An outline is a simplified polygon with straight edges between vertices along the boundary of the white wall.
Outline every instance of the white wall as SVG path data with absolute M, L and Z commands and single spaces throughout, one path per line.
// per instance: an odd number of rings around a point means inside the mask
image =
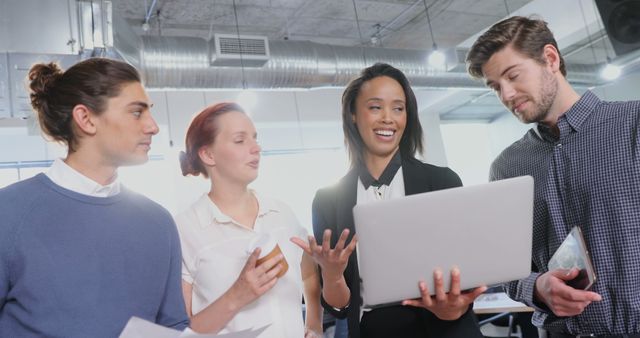
M 77 19 L 76 1 L 70 0 L 1 0 L 0 5 L 0 51 L 27 53 L 60 54 L 72 54 L 78 52 Z M 75 40 L 74 49 L 67 43 L 71 40 Z M 8 12 L 11 15 L 3 15 Z
M 423 128 L 425 149 L 422 157 L 425 162 L 439 166 L 447 166 L 448 162 L 447 159 L 446 150 L 443 141 L 440 119 L 439 115 L 427 112 L 422 112 L 420 115 L 420 120 Z
M 258 130 L 260 143 L 265 152 L 297 151 L 315 149 L 336 149 L 344 147 L 342 128 L 340 99 L 341 101 L 342 89 L 318 89 L 314 90 L 288 91 L 255 91 L 255 107 L 246 107 Z M 154 103 L 153 112 L 159 124 L 166 125 L 168 138 L 174 146 L 182 149 L 187 128 L 193 117 L 205 107 L 223 101 L 236 101 L 242 91 L 153 91 L 148 94 Z M 420 116 L 425 134 L 425 160 L 441 165 L 447 164 L 439 128 L 439 116 L 423 112 Z
M 470 185 L 488 182 L 489 170 L 491 164 L 501 151 L 523 136 L 531 126 L 520 123 L 516 118 L 509 114 L 505 114 L 494 122 L 490 123 L 453 123 L 441 125 L 445 149 L 448 160 L 449 167 L 458 173 L 462 180 L 464 185 Z
M 602 24 L 598 24 L 599 18 L 596 14 L 595 3 L 593 0 L 578 0 L 568 1 L 546 0 L 534 0 L 508 15 L 521 15 L 525 16 L 538 15 L 542 17 L 549 25 L 561 49 L 565 47 L 587 38 L 587 29 L 585 29 L 585 21 L 590 32 L 595 32 Z M 490 27 L 485 27 L 487 28 L 470 37 L 457 46 L 460 48 L 470 48 L 480 35 Z
M 8 45 L 9 41 L 9 15 L 0 15 L 0 52 L 5 51 Z M 0 1 L 0 13 L 9 13 L 8 11 L 9 9 L 6 1 Z
M 635 73 L 621 78 L 615 82 L 595 89 L 592 91 L 602 99 L 608 101 L 640 100 L 640 72 Z
M 341 89 L 319 89 L 296 91 L 255 91 L 256 105 L 248 109 L 258 129 L 258 137 L 264 152 L 261 163 L 260 176 L 252 186 L 258 190 L 284 201 L 292 207 L 302 224 L 311 229 L 311 202 L 317 189 L 334 183 L 348 171 L 348 159 L 344 147 L 341 118 Z M 142 166 L 124 167 L 119 170 L 119 175 L 125 185 L 148 196 L 163 205 L 173 213 L 183 210 L 209 188 L 208 181 L 200 177 L 183 177 L 179 169 L 178 154 L 184 147 L 184 140 L 187 128 L 193 117 L 208 105 L 223 101 L 236 101 L 241 91 L 150 91 L 149 95 L 153 104 L 152 112 L 160 127 L 160 133 L 154 137 L 150 154 L 156 159 Z M 48 142 L 39 135 L 29 135 L 25 122 L 15 126 L 0 127 L 0 162 L 31 161 L 45 161 L 65 156 L 65 149 L 57 144 Z M 446 165 L 446 158 L 437 115 L 422 112 L 420 116 L 425 134 L 425 160 L 438 165 Z M 42 167 L 22 171 L 26 177 L 46 169 Z
M 253 186 L 257 189 L 284 201 L 292 207 L 303 224 L 310 226 L 310 207 L 313 196 L 318 188 L 334 183 L 346 172 L 348 165 L 347 155 L 344 149 L 340 113 L 340 88 L 295 91 L 256 91 L 256 104 L 250 111 L 255 121 L 264 151 L 260 176 Z M 153 140 L 151 155 L 164 159 L 152 161 L 145 165 L 120 169 L 120 175 L 126 185 L 147 195 L 174 212 L 184 209 L 201 194 L 209 189 L 208 181 L 198 177 L 181 177 L 178 160 L 178 152 L 183 149 L 186 129 L 193 116 L 206 106 L 224 100 L 236 100 L 241 91 L 153 91 L 148 94 L 154 104 L 152 109 L 161 131 Z M 460 175 L 465 185 L 487 182 L 489 164 L 506 147 L 521 137 L 532 126 L 522 124 L 509 113 L 489 124 L 468 123 L 464 124 L 442 124 L 438 115 L 422 110 L 420 117 L 424 130 L 426 150 L 423 157 L 427 162 L 438 165 L 448 165 Z M 51 160 L 65 155 L 64 147 L 45 141 L 40 135 L 30 135 L 25 123 L 13 125 L 0 120 L 0 162 Z M 637 90 L 640 86 L 640 74 L 636 74 L 611 85 L 593 90 L 601 97 L 608 100 L 640 99 Z M 29 176 L 40 169 L 36 169 L 23 171 Z
M 454 124 L 443 124 L 441 127 L 443 134 L 445 148 L 449 161 L 449 167 L 457 173 L 465 186 L 487 182 L 488 172 L 491 156 L 488 135 L 488 124 L 482 123 L 456 123 Z
M 47 141 L 40 135 L 30 135 L 26 127 L 0 127 L 0 162 L 40 161 L 53 159 L 62 155 L 66 152 L 64 147 L 57 143 Z
M 290 204 L 303 223 L 309 225 L 311 200 L 317 189 L 335 182 L 348 170 L 348 160 L 344 146 L 341 117 L 341 89 L 316 89 L 296 91 L 255 91 L 255 106 L 247 109 L 255 122 L 258 133 L 258 138 L 264 152 L 259 178 L 252 186 Z M 178 151 L 183 150 L 186 130 L 192 118 L 206 106 L 223 101 L 237 101 L 241 91 L 154 91 L 149 93 L 154 104 L 153 111 L 162 129 L 151 148 L 163 154 L 167 167 L 153 164 L 154 170 L 168 175 L 163 181 L 174 186 L 170 192 L 178 197 L 166 205 L 172 211 L 182 210 L 209 188 L 208 181 L 198 177 L 181 177 L 178 168 Z M 422 112 L 420 116 L 425 134 L 425 158 L 428 162 L 446 166 L 446 158 L 439 125 L 439 116 Z M 142 179 L 142 174 L 126 174 Z M 142 169 L 124 169 L 132 173 Z
M 522 137 L 528 130 L 534 126 L 533 124 L 525 124 L 519 121 L 516 117 L 509 113 L 506 113 L 488 125 L 488 135 L 491 159 L 491 161 L 503 151 L 507 147 Z

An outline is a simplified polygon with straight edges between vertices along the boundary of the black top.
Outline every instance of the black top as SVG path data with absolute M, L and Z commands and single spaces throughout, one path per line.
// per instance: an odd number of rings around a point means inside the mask
M 370 186 L 379 187 L 383 185 L 390 186 L 391 183 L 397 172 L 402 166 L 402 161 L 399 150 L 397 151 L 392 158 L 378 179 L 375 179 L 370 173 L 366 165 L 362 164 L 358 165 L 357 172 L 361 182 L 362 182 L 365 190 L 367 190 Z
M 337 311 L 322 299 L 323 307 L 337 318 L 348 318 L 349 336 L 353 338 L 366 337 L 428 337 L 439 338 L 452 337 L 467 338 L 482 337 L 471 308 L 457 321 L 443 321 L 425 309 L 399 305 L 379 308 L 364 313 L 361 323 L 359 316 L 362 300 L 360 296 L 360 278 L 358 270 L 356 252 L 354 251 L 344 272 L 344 276 L 351 293 L 350 305 L 346 310 Z M 355 232 L 352 209 L 356 204 L 357 198 L 358 168 L 351 170 L 335 185 L 318 190 L 313 202 L 312 211 L 314 236 L 321 239 L 325 229 L 332 229 L 331 246 L 335 246 L 341 232 L 345 229 L 350 229 L 350 238 Z M 435 166 L 423 163 L 412 157 L 406 159 L 403 155 L 401 162 L 406 196 L 414 194 L 462 186 L 461 181 L 457 174 L 448 168 Z

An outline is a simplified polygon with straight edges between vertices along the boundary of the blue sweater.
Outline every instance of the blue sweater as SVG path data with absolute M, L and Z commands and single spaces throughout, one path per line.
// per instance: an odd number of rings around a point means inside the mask
M 132 315 L 166 326 L 182 329 L 188 325 L 181 289 L 181 254 L 178 234 L 171 216 L 164 208 L 144 197 L 125 189 L 116 196 L 104 198 L 86 196 L 63 188 L 55 184 L 42 173 L 32 178 L 0 189 L 0 337 L 117 337 Z

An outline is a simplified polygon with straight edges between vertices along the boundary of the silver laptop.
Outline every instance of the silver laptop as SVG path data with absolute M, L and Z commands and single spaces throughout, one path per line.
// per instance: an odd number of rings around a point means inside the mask
M 423 279 L 433 295 L 433 269 L 440 266 L 444 273 L 445 287 L 449 290 L 450 280 L 449 269 L 456 264 L 461 269 L 461 289 L 466 289 L 524 278 L 530 274 L 531 263 L 533 203 L 533 179 L 530 175 L 473 186 L 456 188 L 408 196 L 400 198 L 355 205 L 353 210 L 356 230 L 359 239 L 358 248 L 358 260 L 363 289 L 363 300 L 366 307 L 394 303 L 407 299 L 420 297 L 418 282 Z

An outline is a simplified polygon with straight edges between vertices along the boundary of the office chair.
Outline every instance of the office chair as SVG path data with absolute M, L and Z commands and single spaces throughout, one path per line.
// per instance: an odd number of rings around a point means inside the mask
M 517 337 L 522 338 L 522 334 L 520 328 L 515 323 L 513 314 L 506 312 L 482 318 L 486 316 L 480 316 L 479 324 L 483 336 L 487 338 L 506 338 Z

